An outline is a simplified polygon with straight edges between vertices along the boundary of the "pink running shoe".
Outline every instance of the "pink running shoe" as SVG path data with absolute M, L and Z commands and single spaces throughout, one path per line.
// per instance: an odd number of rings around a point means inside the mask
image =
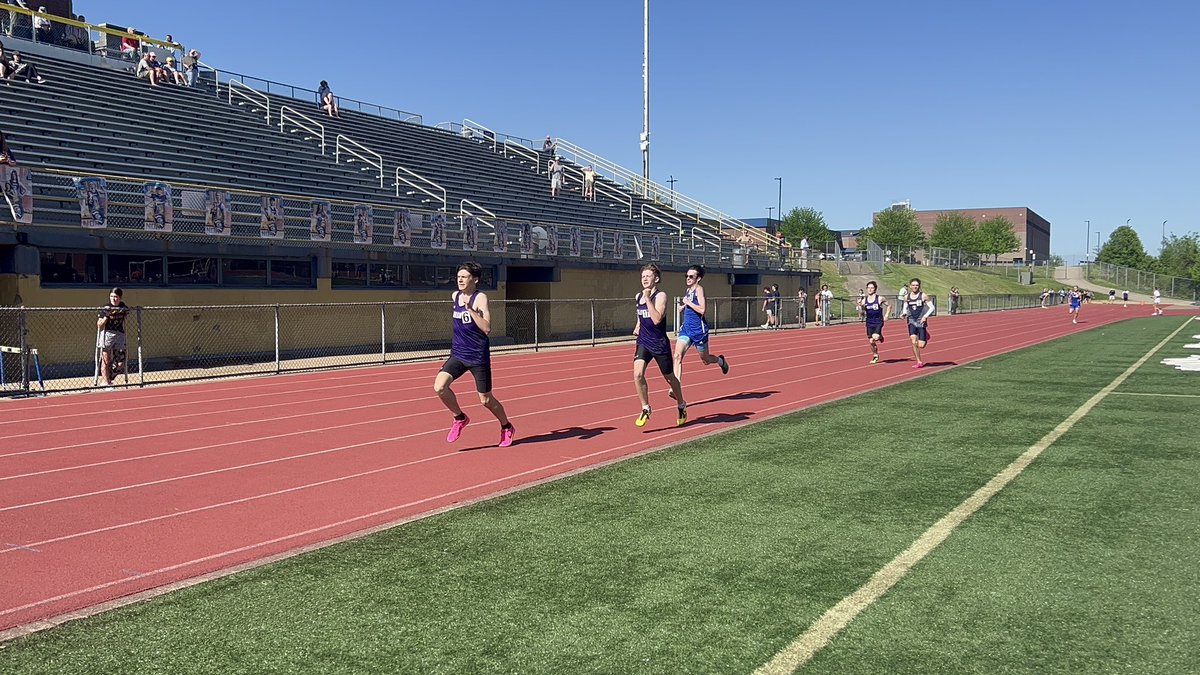
M 457 419 L 454 420 L 446 438 L 447 442 L 453 442 L 457 440 L 461 434 L 462 430 L 468 425 L 470 421 L 469 417 L 465 416 L 461 420 Z
M 500 433 L 500 440 L 498 444 L 499 447 L 508 447 L 512 445 L 515 433 L 515 428 L 510 424 L 507 426 L 502 426 Z
M 917 362 L 912 366 L 914 369 L 918 369 L 926 367 L 924 362 Z

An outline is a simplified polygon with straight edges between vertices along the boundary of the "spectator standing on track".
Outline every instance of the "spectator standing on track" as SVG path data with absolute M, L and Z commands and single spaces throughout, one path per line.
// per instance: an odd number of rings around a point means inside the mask
M 674 375 L 681 383 L 684 358 L 689 347 L 694 346 L 701 361 L 706 365 L 718 364 L 723 374 L 728 374 L 729 366 L 723 355 L 713 356 L 709 348 L 710 327 L 705 319 L 706 305 L 705 293 L 701 283 L 704 273 L 703 267 L 699 265 L 690 265 L 686 272 L 686 289 L 679 301 L 680 305 L 681 319 L 674 350 Z
M 921 290 L 921 282 L 919 278 L 913 278 L 910 282 L 906 291 L 903 310 L 903 316 L 907 317 L 909 334 L 915 361 L 913 368 L 922 368 L 926 365 L 921 359 L 921 350 L 926 346 L 929 339 L 927 320 L 934 312 L 935 306 L 931 298 Z
M 907 287 L 901 287 L 897 294 L 896 317 L 898 319 L 903 317 L 905 302 L 907 291 Z
M 1040 307 L 1047 309 L 1051 292 L 1049 288 L 1044 288 L 1040 296 Z
M 201 53 L 197 49 L 192 49 L 182 58 L 182 63 L 188 87 L 194 87 L 198 78 Z
M 960 293 L 957 287 L 951 286 L 949 293 L 949 313 L 953 315 L 957 314 L 959 305 Z
M 768 329 L 772 328 L 776 325 L 775 308 L 771 286 L 764 286 L 764 301 L 762 306 L 762 310 L 766 316 L 766 322 L 759 328 Z
M 97 325 L 98 334 L 96 346 L 100 351 L 100 368 L 107 387 L 112 387 L 115 371 L 120 369 L 126 345 L 124 322 L 129 308 L 123 300 L 123 289 L 117 287 L 110 290 L 108 304 L 99 310 Z
M 1116 297 L 1116 289 L 1110 289 L 1108 296 L 1108 304 L 1114 304 Z
M 1123 307 L 1127 307 L 1129 298 L 1129 290 L 1123 290 L 1122 295 Z
M 459 405 L 450 384 L 469 370 L 473 375 L 480 401 L 501 423 L 499 447 L 509 447 L 516 433 L 501 402 L 493 396 L 490 351 L 491 318 L 487 295 L 477 289 L 482 275 L 482 267 L 472 260 L 458 265 L 456 277 L 457 290 L 452 294 L 453 306 L 453 328 L 451 354 L 435 378 L 434 390 L 454 418 L 446 440 L 455 442 L 470 421 Z
M 635 298 L 637 319 L 632 333 L 636 336 L 636 348 L 634 360 L 633 378 L 642 408 L 634 426 L 642 427 L 646 425 L 651 415 L 651 408 L 645 370 L 651 360 L 655 361 L 671 389 L 671 397 L 676 400 L 678 410 L 677 427 L 687 423 L 686 403 L 682 393 L 681 383 L 675 375 L 671 346 L 666 333 L 666 320 L 667 298 L 665 293 L 659 289 L 661 274 L 659 267 L 652 263 L 642 267 L 640 275 L 642 290 Z
M 1152 316 L 1163 315 L 1162 296 L 1160 288 L 1155 286 L 1153 290 L 1153 309 Z
M 808 295 L 805 288 L 801 286 L 798 292 L 798 320 L 799 326 L 802 330 L 806 327 L 807 311 L 807 305 Z
M 833 294 L 828 285 L 824 284 L 819 294 L 820 298 L 820 307 L 819 314 L 822 326 L 831 326 L 831 314 L 833 298 Z
M 336 98 L 326 80 L 322 80 L 319 84 L 317 95 L 319 106 L 331 117 L 340 117 L 340 111 L 338 107 Z
M 558 157 L 553 157 L 548 168 L 548 172 L 551 184 L 551 198 L 557 198 L 562 190 L 564 179 L 564 169 Z
M 858 304 L 860 314 L 863 316 L 872 354 L 871 364 L 879 363 L 878 345 L 884 343 L 883 329 L 888 313 L 888 304 L 885 298 L 877 293 L 877 282 L 869 281 L 866 286 L 866 292 Z

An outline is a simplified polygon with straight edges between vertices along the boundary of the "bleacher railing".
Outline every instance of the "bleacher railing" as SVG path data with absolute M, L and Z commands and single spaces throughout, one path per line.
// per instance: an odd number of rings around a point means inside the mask
M 535 173 L 541 173 L 541 157 L 538 152 L 526 147 L 522 144 L 514 142 L 510 139 L 505 139 L 502 146 L 502 154 L 507 157 L 513 158 L 517 158 L 522 161 L 529 161 L 532 169 Z
M 363 162 L 366 166 L 361 169 L 366 171 L 371 167 L 377 169 L 380 189 L 384 187 L 384 172 L 382 155 L 345 135 L 338 134 L 335 139 L 335 162 L 341 163 L 343 154 L 348 155 L 347 163 L 351 163 L 355 160 Z
M 1151 296 L 1157 286 L 1164 297 L 1188 300 L 1194 303 L 1200 301 L 1200 282 L 1192 279 L 1160 274 L 1098 261 L 1085 265 L 1085 279 L 1098 285 L 1105 285 L 1115 288 L 1119 293 L 1126 290 Z
M 407 187 L 406 196 L 414 196 L 419 193 L 424 195 L 431 201 L 436 201 L 441 205 L 439 210 L 445 211 L 447 207 L 447 192 L 445 188 L 405 167 L 397 166 L 394 175 L 394 185 L 397 197 L 401 197 L 401 186 Z
M 237 98 L 237 105 L 244 105 L 248 102 L 252 107 L 252 111 L 264 113 L 266 124 L 270 124 L 270 99 L 265 95 L 245 85 L 240 80 L 230 80 L 227 85 L 228 99 L 229 104 L 234 104 Z
M 314 140 L 319 142 L 321 154 L 326 154 L 326 143 L 325 126 L 287 106 L 281 106 L 279 112 L 279 125 L 281 133 L 288 133 L 287 125 L 291 124 L 291 132 L 302 131 L 311 135 L 304 137 L 304 141 Z
M 205 306 L 135 307 L 126 320 L 129 382 L 135 386 L 234 376 L 263 375 L 318 369 L 436 360 L 447 357 L 452 332 L 444 300 L 431 301 Z M 91 388 L 95 382 L 97 308 L 28 308 L 0 307 L 0 347 L 0 368 L 3 374 L 0 396 L 39 394 L 38 375 L 47 393 Z M 491 300 L 493 353 L 518 350 L 592 346 L 632 341 L 633 309 L 630 298 L 563 300 Z M 766 302 L 763 297 L 708 297 L 708 322 L 718 333 L 759 330 L 766 321 L 764 303 L 776 312 L 784 328 L 800 327 L 800 304 L 795 297 Z M 963 296 L 955 313 L 1018 309 L 1038 306 L 1037 296 Z M 854 298 L 836 298 L 825 306 L 828 313 L 820 316 L 810 301 L 805 310 L 808 324 L 861 322 Z M 678 313 L 668 314 L 668 330 L 677 330 Z M 453 279 L 444 279 L 445 289 L 452 289 Z

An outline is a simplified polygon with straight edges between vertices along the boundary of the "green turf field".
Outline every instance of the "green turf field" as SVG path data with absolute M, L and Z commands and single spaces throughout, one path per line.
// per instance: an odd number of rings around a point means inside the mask
M 688 444 L 193 588 L 2 645 L 0 673 L 355 673 L 751 673 L 922 534 L 1183 323 L 1172 317 L 1132 320 Z M 1139 369 L 818 654 L 806 673 L 1200 672 L 1200 499 L 1200 455 L 1195 438 L 1200 399 L 1129 394 L 1198 394 L 1200 377 L 1158 365 L 1200 331 L 1195 321 Z

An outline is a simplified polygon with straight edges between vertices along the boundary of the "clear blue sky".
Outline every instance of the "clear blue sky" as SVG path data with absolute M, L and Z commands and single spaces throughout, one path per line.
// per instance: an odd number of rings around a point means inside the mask
M 868 226 L 872 212 L 904 198 L 920 209 L 1027 206 L 1052 222 L 1052 252 L 1070 258 L 1085 253 L 1085 220 L 1105 236 L 1130 218 L 1150 253 L 1157 253 L 1163 219 L 1176 235 L 1200 230 L 1200 3 L 1151 1 L 870 2 L 651 0 L 651 175 L 660 183 L 674 175 L 677 190 L 741 218 L 764 217 L 777 200 L 776 175 L 782 179 L 784 209 L 807 205 L 822 211 L 834 230 Z M 422 114 L 427 124 L 469 118 L 501 132 L 532 138 L 554 133 L 640 173 L 638 141 L 642 120 L 642 1 L 572 2 L 469 0 L 454 2 L 187 2 L 77 0 L 76 11 L 92 20 L 131 24 L 157 38 L 170 33 L 218 67 L 312 88 L 327 78 L 337 94 Z

